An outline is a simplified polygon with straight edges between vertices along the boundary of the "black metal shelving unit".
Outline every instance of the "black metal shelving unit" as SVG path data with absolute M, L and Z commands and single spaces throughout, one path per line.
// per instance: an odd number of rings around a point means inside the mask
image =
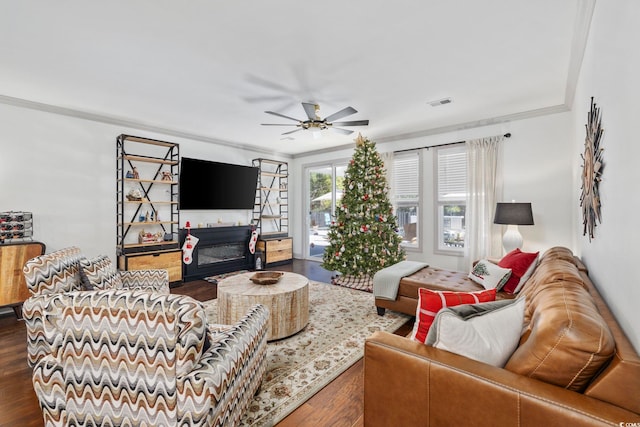
M 253 223 L 261 238 L 269 238 L 284 237 L 288 236 L 288 206 L 288 163 L 286 162 L 261 158 L 257 158 L 252 160 L 252 165 L 259 168 L 258 181 L 252 219 Z
M 179 220 L 178 197 L 179 144 L 122 134 L 117 137 L 117 192 L 117 254 L 122 255 L 135 253 L 179 249 L 179 238 L 178 234 Z M 143 230 L 157 237 L 152 241 L 144 241 L 140 234 Z M 138 200 L 132 196 L 132 190 L 137 190 Z

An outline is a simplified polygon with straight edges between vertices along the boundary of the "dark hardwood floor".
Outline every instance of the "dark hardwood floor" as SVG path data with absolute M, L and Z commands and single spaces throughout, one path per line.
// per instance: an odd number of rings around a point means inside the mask
M 16 318 L 14 313 L 0 315 L 0 427 L 21 426 L 19 427 L 43 426 L 41 414 L 31 383 L 31 371 L 26 362 L 26 332 L 24 322 Z M 326 387 L 320 391 L 276 426 L 280 427 L 305 426 L 363 426 L 363 361 L 360 360 Z M 290 271 L 304 275 L 312 280 L 329 283 L 331 279 L 332 273 L 323 269 L 318 262 L 299 260 L 295 259 L 293 263 L 270 268 L 268 270 Z M 204 301 L 216 298 L 216 286 L 203 280 L 196 280 L 171 289 L 172 293 L 188 295 L 200 301 Z M 395 333 L 405 335 L 410 332 L 412 325 L 410 321 Z

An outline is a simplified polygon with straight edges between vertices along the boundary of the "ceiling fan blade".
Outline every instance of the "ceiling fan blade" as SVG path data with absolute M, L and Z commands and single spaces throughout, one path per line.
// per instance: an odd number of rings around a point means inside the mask
M 349 106 L 325 118 L 325 121 L 330 122 L 356 113 L 358 112 L 354 108 Z
M 316 104 L 308 103 L 304 103 L 303 101 L 302 105 L 307 115 L 310 120 L 315 120 L 316 118 Z
M 336 122 L 332 122 L 332 125 L 345 126 L 365 126 L 369 124 L 369 120 L 359 120 L 357 121 L 350 121 Z
M 284 118 L 292 120 L 299 122 L 301 121 L 301 120 L 284 115 L 276 112 L 270 111 L 265 111 L 265 113 L 266 113 L 278 116 Z
M 267 123 L 263 123 L 260 125 L 267 126 L 298 126 L 298 124 L 281 124 Z
M 290 131 L 282 133 L 282 135 L 286 135 L 294 133 L 299 131 L 303 129 L 301 128 L 300 128 Z
M 343 134 L 348 135 L 354 132 L 355 131 L 343 129 L 339 128 L 331 127 L 331 129 L 335 131 Z

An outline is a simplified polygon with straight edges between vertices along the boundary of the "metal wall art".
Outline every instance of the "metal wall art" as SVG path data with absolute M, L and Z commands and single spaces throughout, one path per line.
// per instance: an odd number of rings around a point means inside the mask
M 601 119 L 600 110 L 596 105 L 592 96 L 591 101 L 591 108 L 586 125 L 586 132 L 584 154 L 581 156 L 583 161 L 582 182 L 582 191 L 580 199 L 580 204 L 582 208 L 583 218 L 583 234 L 588 236 L 590 242 L 594 237 L 594 230 L 596 226 L 596 222 L 601 223 L 601 203 L 599 193 L 599 186 L 603 169 L 602 154 L 603 150 L 600 146 L 601 139 L 604 131 L 601 126 Z

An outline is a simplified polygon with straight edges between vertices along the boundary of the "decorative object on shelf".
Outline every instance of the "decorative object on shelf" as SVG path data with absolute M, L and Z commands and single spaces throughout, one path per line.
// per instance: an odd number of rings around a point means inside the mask
M 139 243 L 142 244 L 148 244 L 152 243 L 161 242 L 164 240 L 164 236 L 162 232 L 153 233 L 147 232 L 145 230 L 141 230 L 139 234 Z
M 133 177 L 133 179 L 140 179 L 139 172 L 138 172 L 136 167 L 133 167 L 132 173 Z
M 131 171 L 127 171 L 126 175 L 124 176 L 128 179 L 133 179 L 134 177 L 133 172 Z
M 171 172 L 167 171 L 164 171 L 163 170 L 161 179 L 162 181 L 173 182 L 173 178 Z
M 580 201 L 583 217 L 583 235 L 588 235 L 590 242 L 594 237 L 594 231 L 597 222 L 601 224 L 601 202 L 599 194 L 599 186 L 604 165 L 602 155 L 603 150 L 600 146 L 602 136 L 604 131 L 601 126 L 601 119 L 600 110 L 595 102 L 593 97 L 591 97 L 591 108 L 586 125 L 586 133 L 584 154 L 581 155 L 583 162 L 582 181 Z
M 283 272 L 271 271 L 266 272 L 259 272 L 252 275 L 249 279 L 254 283 L 260 285 L 268 285 L 277 283 L 283 275 Z
M 531 203 L 520 203 L 512 202 L 510 203 L 497 203 L 494 218 L 494 224 L 500 224 L 508 226 L 503 236 L 503 246 L 506 254 L 517 248 L 521 248 L 523 243 L 522 236 L 518 229 L 518 225 L 534 225 Z
M 127 194 L 126 196 L 127 200 L 132 201 L 142 201 L 143 197 L 142 198 L 142 194 L 139 189 L 132 188 Z

